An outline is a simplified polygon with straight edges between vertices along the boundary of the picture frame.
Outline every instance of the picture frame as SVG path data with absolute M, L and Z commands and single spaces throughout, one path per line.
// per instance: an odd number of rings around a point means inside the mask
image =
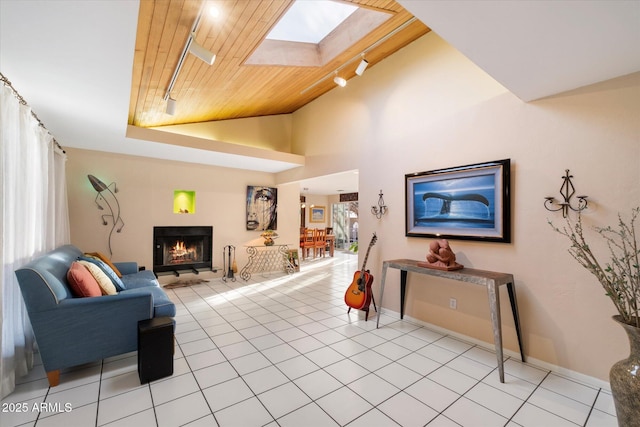
M 412 237 L 439 238 L 511 243 L 510 159 L 494 161 L 409 174 L 405 174 L 405 236 Z
M 309 210 L 309 222 L 312 223 L 324 223 L 325 221 L 325 213 L 326 211 L 325 206 L 312 206 Z
M 247 186 L 246 201 L 246 230 L 253 231 L 277 230 L 277 187 L 253 186 Z

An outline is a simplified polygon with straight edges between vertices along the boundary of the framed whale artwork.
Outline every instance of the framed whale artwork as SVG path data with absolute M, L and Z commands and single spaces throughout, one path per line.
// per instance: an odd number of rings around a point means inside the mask
M 510 159 L 494 161 L 409 174 L 405 174 L 405 204 L 406 236 L 411 237 L 444 238 L 510 243 L 511 239 L 510 196 Z

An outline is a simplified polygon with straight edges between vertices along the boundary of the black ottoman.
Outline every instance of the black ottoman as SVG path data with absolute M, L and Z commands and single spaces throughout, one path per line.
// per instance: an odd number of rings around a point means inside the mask
M 141 384 L 145 383 L 173 375 L 174 333 L 174 320 L 169 317 L 159 317 L 138 322 L 138 372 Z

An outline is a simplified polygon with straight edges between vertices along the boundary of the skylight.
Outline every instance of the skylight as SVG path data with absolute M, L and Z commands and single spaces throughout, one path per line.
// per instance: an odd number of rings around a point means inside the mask
M 266 37 L 268 39 L 317 44 L 354 12 L 358 9 L 356 6 L 348 5 L 344 3 L 327 0 L 296 0 L 294 3 Z

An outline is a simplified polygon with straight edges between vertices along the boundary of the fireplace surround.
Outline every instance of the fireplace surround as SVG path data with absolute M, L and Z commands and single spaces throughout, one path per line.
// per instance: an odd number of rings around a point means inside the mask
M 191 272 L 197 274 L 202 270 L 212 270 L 212 226 L 155 226 L 153 236 L 153 270 L 156 275 L 171 273 L 177 276 L 182 272 Z

